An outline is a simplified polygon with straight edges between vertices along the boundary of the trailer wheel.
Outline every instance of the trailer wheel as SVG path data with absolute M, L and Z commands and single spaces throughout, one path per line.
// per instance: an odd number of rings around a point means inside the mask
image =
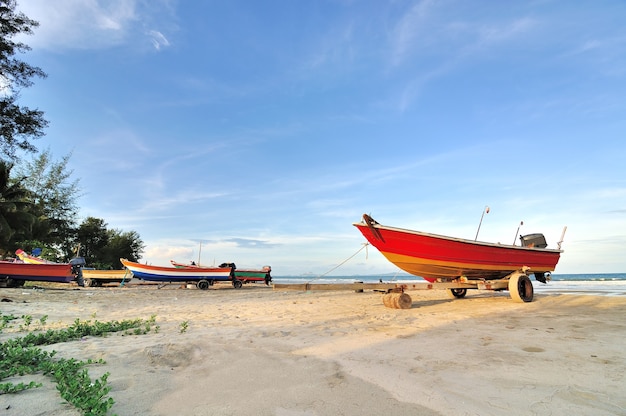
M 203 290 L 208 290 L 209 286 L 211 285 L 209 281 L 203 279 L 203 280 L 198 281 L 196 285 L 198 289 Z
M 15 288 L 24 286 L 25 280 L 15 279 L 11 278 L 7 278 L 6 283 L 6 287 L 11 288 Z
M 509 279 L 508 288 L 512 299 L 517 302 L 531 302 L 533 299 L 534 291 L 532 283 L 530 279 L 527 275 L 523 274 L 518 274 L 516 273 Z
M 467 293 L 467 289 L 465 288 L 450 288 L 452 289 L 447 289 L 447 292 L 450 298 L 463 298 L 465 297 Z
M 232 284 L 235 289 L 239 289 L 241 288 L 243 284 L 242 281 L 238 280 L 234 280 Z
M 86 281 L 88 287 L 97 287 L 99 282 L 98 282 L 94 279 L 87 279 L 87 283 Z

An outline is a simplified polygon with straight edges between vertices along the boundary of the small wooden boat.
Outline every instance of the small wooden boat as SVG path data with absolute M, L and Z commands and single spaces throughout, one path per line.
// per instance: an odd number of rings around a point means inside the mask
M 133 276 L 141 280 L 168 283 L 183 283 L 194 282 L 199 289 L 206 290 L 217 281 L 234 281 L 234 275 L 233 267 L 228 266 L 224 267 L 190 267 L 186 268 L 145 265 L 129 261 L 125 259 L 120 259 L 121 263 L 132 272 Z
M 0 261 L 0 281 L 7 287 L 22 287 L 26 281 L 52 282 L 63 283 L 68 283 L 75 279 L 75 275 L 72 272 L 72 265 L 68 263 L 35 264 L 13 261 Z
M 264 282 L 267 286 L 272 281 L 271 274 L 271 266 L 264 266 L 260 269 L 237 269 L 235 263 L 224 263 L 219 266 L 221 267 L 232 266 L 234 270 L 234 275 L 233 286 L 236 288 L 240 288 L 242 283 L 243 284 L 258 282 Z M 177 268 L 195 268 L 200 267 L 194 262 L 187 264 L 181 263 L 171 260 L 172 265 Z
M 459 297 L 464 296 L 468 287 L 502 290 L 508 288 L 514 298 L 527 302 L 533 298 L 533 288 L 528 275 L 533 274 L 537 280 L 545 283 L 556 266 L 561 254 L 560 245 L 558 249 L 549 249 L 542 234 L 533 234 L 521 237 L 522 246 L 497 244 L 468 240 L 381 225 L 365 213 L 362 222 L 354 224 L 369 242 L 381 252 L 389 261 L 408 273 L 421 277 L 430 282 L 462 282 L 454 296 Z
M 271 266 L 263 266 L 263 268 L 259 270 L 253 269 L 235 269 L 235 278 L 240 281 L 244 283 L 255 282 L 264 282 L 267 286 L 272 280 L 271 273 Z
M 84 268 L 82 272 L 85 279 L 85 285 L 92 287 L 98 287 L 110 283 L 117 283 L 119 284 L 127 282 L 131 280 L 133 276 L 129 270 L 104 270 L 88 269 Z

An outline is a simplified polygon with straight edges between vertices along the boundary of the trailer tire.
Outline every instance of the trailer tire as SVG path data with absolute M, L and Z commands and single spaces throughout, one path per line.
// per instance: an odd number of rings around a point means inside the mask
M 25 280 L 9 278 L 7 278 L 6 283 L 6 287 L 9 288 L 15 288 L 24 286 Z
M 203 279 L 203 280 L 198 281 L 196 285 L 198 289 L 203 290 L 208 290 L 208 289 L 211 284 L 209 281 Z
M 467 289 L 465 288 L 450 288 L 452 289 L 447 289 L 447 292 L 450 298 L 463 298 L 465 297 L 467 293 Z
M 530 279 L 526 274 L 516 273 L 509 279 L 508 286 L 509 291 L 512 299 L 517 302 L 531 302 L 533 299 L 534 291 L 532 283 Z
M 232 284 L 235 289 L 239 289 L 241 288 L 243 284 L 242 281 L 238 280 L 234 280 Z

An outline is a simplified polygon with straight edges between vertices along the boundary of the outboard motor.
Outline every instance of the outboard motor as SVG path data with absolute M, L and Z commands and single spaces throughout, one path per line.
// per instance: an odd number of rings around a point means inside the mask
M 549 272 L 535 272 L 534 275 L 535 279 L 540 282 L 545 284 L 546 283 L 551 280 L 551 273 Z
M 71 269 L 73 274 L 76 275 L 76 279 L 79 286 L 84 287 L 84 280 L 83 276 L 82 269 L 86 263 L 84 257 L 77 257 L 70 260 Z
M 264 271 L 266 271 L 265 279 L 265 283 L 268 287 L 269 285 L 269 284 L 272 280 L 272 278 L 270 274 L 271 270 L 271 266 L 265 266 L 261 269 Z
M 224 262 L 226 263 L 221 263 L 218 267 L 222 268 L 229 267 L 231 268 L 231 279 L 234 279 L 235 277 L 234 270 L 235 272 L 236 267 L 235 263 L 229 262 Z
M 523 247 L 534 248 L 546 248 L 547 244 L 544 235 L 539 233 L 534 233 L 536 234 L 531 234 L 520 236 L 521 243 Z

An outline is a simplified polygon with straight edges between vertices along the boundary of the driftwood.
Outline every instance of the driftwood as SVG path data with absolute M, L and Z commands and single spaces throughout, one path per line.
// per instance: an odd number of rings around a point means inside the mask
M 389 308 L 400 309 L 410 309 L 412 305 L 412 300 L 410 296 L 406 293 L 395 293 L 391 292 L 393 293 L 388 293 L 383 296 L 383 305 Z

